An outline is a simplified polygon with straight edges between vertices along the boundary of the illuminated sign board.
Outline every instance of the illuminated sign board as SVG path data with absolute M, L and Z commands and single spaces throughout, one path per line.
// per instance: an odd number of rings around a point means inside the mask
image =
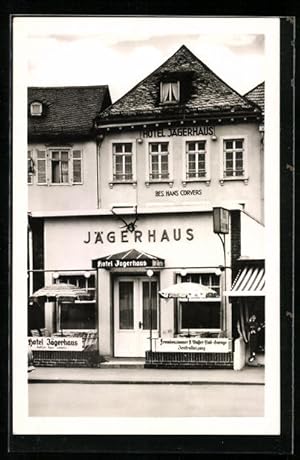
M 150 260 L 142 259 L 135 259 L 127 260 L 121 259 L 107 260 L 103 260 L 99 259 L 98 261 L 97 259 L 97 268 L 103 268 L 107 269 L 114 268 L 132 268 L 155 267 L 164 267 L 164 262 L 163 260 L 155 259 L 148 259 Z
M 229 212 L 227 209 L 220 207 L 214 207 L 213 210 L 213 229 L 214 233 L 221 233 L 225 234 L 229 233 Z

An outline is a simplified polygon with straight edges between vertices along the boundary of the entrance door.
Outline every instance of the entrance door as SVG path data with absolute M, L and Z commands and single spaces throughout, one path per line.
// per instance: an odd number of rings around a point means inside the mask
M 158 337 L 158 283 L 156 278 L 149 279 L 147 278 L 120 277 L 115 280 L 114 287 L 114 353 L 116 357 L 145 357 L 145 350 L 150 350 L 150 330 L 152 322 L 152 338 Z

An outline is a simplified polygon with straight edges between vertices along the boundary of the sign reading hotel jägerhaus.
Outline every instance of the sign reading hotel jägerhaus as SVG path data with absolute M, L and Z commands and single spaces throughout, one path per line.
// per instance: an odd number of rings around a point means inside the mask
M 174 127 L 166 128 L 154 129 L 150 127 L 145 129 L 140 132 L 140 137 L 145 138 L 150 138 L 171 137 L 180 137 L 197 136 L 202 135 L 200 136 L 215 135 L 215 126 L 194 126 L 192 127 Z

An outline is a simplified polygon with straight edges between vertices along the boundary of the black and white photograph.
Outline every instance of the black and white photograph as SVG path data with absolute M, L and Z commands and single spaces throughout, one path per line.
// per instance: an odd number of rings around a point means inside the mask
M 279 197 L 279 18 L 123 17 L 33 17 L 14 17 L 13 92 L 13 312 L 13 434 L 187 434 L 280 435 L 280 404 Z

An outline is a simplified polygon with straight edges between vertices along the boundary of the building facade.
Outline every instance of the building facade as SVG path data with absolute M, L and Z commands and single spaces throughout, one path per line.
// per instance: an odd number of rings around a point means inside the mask
M 43 285 L 70 283 L 86 290 L 87 296 L 83 299 L 40 302 L 42 311 L 39 329 L 46 330 L 50 337 L 58 337 L 63 350 L 62 337 L 79 337 L 78 350 L 83 352 L 89 337 L 94 337 L 94 351 L 104 359 L 123 357 L 145 357 L 148 365 L 178 365 L 179 361 L 187 366 L 210 367 L 234 367 L 235 340 L 240 336 L 239 317 L 233 307 L 235 300 L 231 290 L 232 283 L 240 273 L 242 260 L 259 260 L 263 258 L 264 181 L 263 176 L 263 113 L 258 103 L 240 95 L 227 85 L 183 45 L 175 54 L 119 100 L 111 104 L 107 87 L 50 89 L 29 89 L 29 110 L 42 111 L 40 115 L 29 113 L 29 130 L 28 165 L 36 170 L 29 177 L 30 228 L 29 275 L 31 293 Z M 160 295 L 168 287 L 182 282 L 196 283 L 209 289 L 212 294 L 184 299 L 167 299 Z M 214 230 L 216 212 L 224 218 L 225 229 Z M 67 98 L 63 106 L 70 104 L 70 111 L 62 109 L 62 98 Z M 87 123 L 80 133 L 83 117 Z M 59 115 L 54 116 L 58 105 Z

